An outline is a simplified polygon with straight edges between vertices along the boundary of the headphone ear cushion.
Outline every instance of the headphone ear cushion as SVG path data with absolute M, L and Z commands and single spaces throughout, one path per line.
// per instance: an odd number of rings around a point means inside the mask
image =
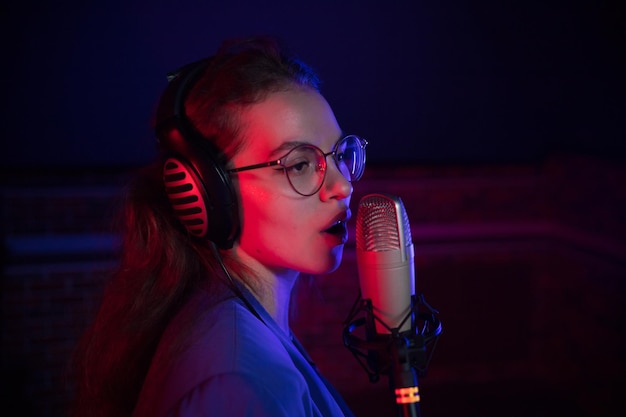
M 207 213 L 208 227 L 206 238 L 214 242 L 219 248 L 226 249 L 231 248 L 239 233 L 239 208 L 235 190 L 230 176 L 216 159 L 214 151 L 206 153 L 201 151 L 193 155 L 194 159 L 192 163 L 201 180 L 199 188 L 204 191 L 203 196 Z
M 163 178 L 166 192 L 174 213 L 180 220 L 190 234 L 199 238 L 211 240 L 219 247 L 223 249 L 231 248 L 239 232 L 238 206 L 233 186 L 228 175 L 218 164 L 211 161 L 199 165 L 177 156 L 168 157 L 163 166 Z

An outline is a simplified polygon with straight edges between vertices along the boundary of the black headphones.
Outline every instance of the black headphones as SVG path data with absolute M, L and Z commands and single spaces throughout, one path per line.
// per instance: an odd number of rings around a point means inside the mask
M 168 74 L 168 84 L 159 101 L 156 115 L 155 132 L 159 143 L 165 154 L 163 169 L 163 179 L 166 192 L 175 214 L 191 235 L 214 242 L 219 248 L 226 249 L 231 248 L 239 233 L 239 218 L 237 198 L 229 175 L 219 161 L 220 152 L 214 144 L 198 132 L 186 116 L 185 103 L 188 94 L 204 72 L 212 59 L 208 58 L 185 66 L 174 72 Z

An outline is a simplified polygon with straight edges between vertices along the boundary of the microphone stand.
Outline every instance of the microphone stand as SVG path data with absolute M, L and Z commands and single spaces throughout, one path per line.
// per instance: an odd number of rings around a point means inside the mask
M 391 389 L 395 396 L 396 408 L 400 417 L 421 417 L 418 378 L 425 375 L 437 341 L 442 331 L 441 321 L 435 316 L 439 313 L 428 305 L 422 295 L 412 295 L 410 310 L 397 328 L 391 328 L 374 313 L 371 299 L 362 299 L 360 293 L 344 324 L 343 338 L 344 344 L 351 352 L 369 376 L 370 382 L 375 383 L 380 379 L 380 375 L 388 375 Z M 388 330 L 390 334 L 380 334 L 376 332 L 376 322 L 380 323 Z M 400 331 L 407 319 L 412 321 L 410 330 Z M 365 332 L 365 338 L 358 337 L 353 332 L 362 327 Z

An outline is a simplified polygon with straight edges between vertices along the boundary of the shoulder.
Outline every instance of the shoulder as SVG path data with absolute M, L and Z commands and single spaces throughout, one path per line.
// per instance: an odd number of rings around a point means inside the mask
M 213 376 L 190 390 L 175 404 L 167 412 L 168 417 L 241 416 L 258 417 L 300 417 L 311 416 L 313 406 L 308 395 L 296 385 L 284 383 L 279 388 L 270 381 L 266 381 L 262 378 L 236 373 L 229 373 Z M 273 379 L 272 374 L 266 374 L 264 378 Z
M 306 382 L 291 360 L 288 353 L 276 335 L 236 299 L 227 299 L 215 304 L 208 304 L 200 297 L 194 297 L 168 326 L 155 354 L 139 400 L 137 415 L 157 415 L 174 407 L 207 406 L 207 401 L 213 403 L 218 400 L 226 401 L 224 406 L 243 406 L 247 402 L 249 407 L 272 408 L 289 398 L 303 397 L 308 390 Z M 274 406 L 271 399 L 282 399 Z M 239 404 L 229 404 L 235 400 L 235 392 Z M 147 413 L 141 413 L 140 409 L 145 409 Z

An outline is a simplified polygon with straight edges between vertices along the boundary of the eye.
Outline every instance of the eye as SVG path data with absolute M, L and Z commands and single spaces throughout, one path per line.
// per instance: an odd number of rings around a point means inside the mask
M 311 161 L 305 158 L 300 159 L 291 163 L 290 161 L 290 165 L 285 167 L 289 175 L 306 175 L 310 170 L 312 166 Z

